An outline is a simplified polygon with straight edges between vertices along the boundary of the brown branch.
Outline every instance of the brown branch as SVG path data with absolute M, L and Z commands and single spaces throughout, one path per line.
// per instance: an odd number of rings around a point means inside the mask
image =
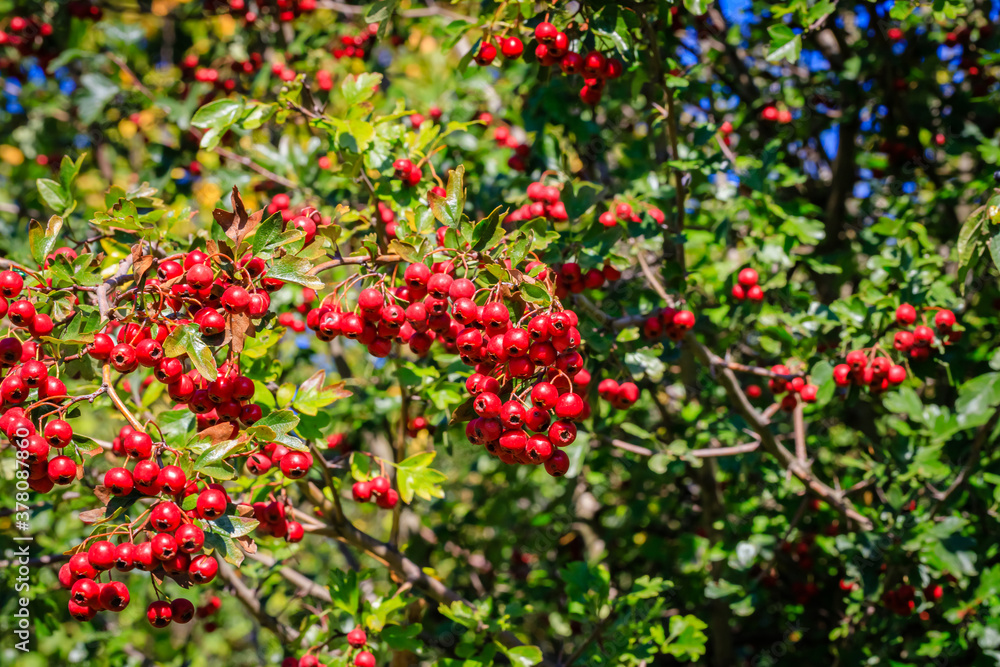
M 989 420 L 978 429 L 975 436 L 967 458 L 956 477 L 944 491 L 933 493 L 937 503 L 930 513 L 932 517 L 936 514 L 946 500 L 961 486 L 978 462 L 980 453 L 996 423 L 1000 417 L 1000 408 L 996 408 Z
M 770 421 L 753 407 L 732 370 L 723 366 L 717 377 L 734 407 L 760 437 L 764 450 L 776 458 L 781 465 L 803 482 L 810 491 L 825 501 L 832 507 L 857 523 L 862 530 L 869 531 L 874 527 L 871 520 L 858 512 L 844 496 L 843 492 L 836 490 L 815 478 L 807 467 L 797 459 L 795 455 L 777 441 L 770 429 Z M 691 346 L 696 356 L 707 366 L 719 366 L 720 358 L 699 342 L 693 332 L 689 332 L 684 340 L 686 344 Z
M 403 261 L 403 258 L 398 255 L 380 255 L 373 258 L 367 255 L 336 258 L 322 263 L 315 266 L 309 271 L 309 275 L 317 275 L 324 271 L 341 266 L 358 265 L 362 265 L 370 263 L 381 265 L 393 264 Z
M 119 262 L 116 272 L 96 289 L 95 294 L 96 300 L 98 304 L 100 315 L 102 320 L 108 319 L 108 315 L 111 309 L 111 305 L 108 296 L 109 292 L 115 288 L 120 284 L 132 278 L 128 271 L 132 267 L 133 259 L 131 254 Z
M 306 531 L 333 538 L 353 546 L 371 556 L 390 569 L 398 580 L 421 590 L 442 605 L 449 606 L 455 601 L 472 607 L 473 605 L 438 579 L 432 577 L 420 566 L 391 545 L 380 541 L 357 528 L 347 520 L 338 524 L 328 524 L 325 528 L 315 529 L 307 528 Z M 310 501 L 325 510 L 331 503 L 315 485 L 309 484 L 303 487 Z M 497 640 L 509 648 L 524 645 L 511 631 L 497 632 Z M 544 660 L 539 664 L 545 667 L 553 667 L 551 662 Z
M 243 605 L 260 624 L 273 632 L 284 642 L 288 644 L 294 643 L 299 637 L 299 632 L 268 614 L 264 609 L 256 593 L 245 584 L 235 571 L 222 557 L 217 554 L 216 559 L 219 565 L 218 573 L 221 579 L 226 582 Z
M 687 454 L 700 458 L 715 458 L 752 452 L 758 449 L 760 445 L 760 439 L 753 442 L 730 446 L 722 447 L 715 447 L 692 450 Z

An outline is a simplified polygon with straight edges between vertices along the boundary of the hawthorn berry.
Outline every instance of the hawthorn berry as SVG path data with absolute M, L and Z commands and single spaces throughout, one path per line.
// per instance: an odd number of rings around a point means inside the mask
M 157 601 L 151 602 L 147 608 L 146 615 L 147 619 L 152 626 L 156 628 L 163 628 L 170 624 L 172 617 L 172 610 L 170 604 L 164 601 Z
M 194 618 L 195 612 L 195 608 L 192 602 L 184 598 L 176 598 L 170 602 L 171 615 L 173 622 L 184 624 L 189 622 Z

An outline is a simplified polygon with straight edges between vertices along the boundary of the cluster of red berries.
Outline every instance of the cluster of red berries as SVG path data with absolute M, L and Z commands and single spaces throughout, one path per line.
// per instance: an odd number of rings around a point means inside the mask
M 531 202 L 520 207 L 509 213 L 505 218 L 505 222 L 520 222 L 532 220 L 536 218 L 544 218 L 553 222 L 564 222 L 569 220 L 565 205 L 560 199 L 561 193 L 560 189 L 554 186 L 547 186 L 539 181 L 530 183 L 527 188 L 526 193 Z
M 932 353 L 933 347 L 938 340 L 944 345 L 950 345 L 961 339 L 961 332 L 953 329 L 957 319 L 951 310 L 938 308 L 933 320 L 934 329 L 924 324 L 915 326 L 912 331 L 904 330 L 894 333 L 893 348 L 904 354 L 908 354 L 910 358 L 916 361 L 928 359 Z M 904 303 L 899 306 L 896 311 L 896 324 L 902 327 L 913 326 L 917 320 L 917 311 L 912 305 Z
M 51 334 L 54 327 L 52 319 L 49 315 L 37 312 L 32 302 L 24 298 L 15 300 L 21 293 L 23 286 L 23 278 L 17 273 L 9 270 L 0 272 L 0 318 L 6 316 L 11 324 L 16 328 L 26 330 L 32 337 L 37 338 Z
M 606 81 L 620 77 L 624 70 L 622 62 L 616 58 L 609 58 L 599 51 L 592 51 L 585 55 L 570 50 L 570 40 L 566 33 L 560 31 L 551 23 L 544 21 L 535 26 L 534 36 L 536 41 L 534 49 L 535 57 L 542 66 L 550 67 L 558 65 L 564 74 L 570 75 L 579 74 L 584 76 L 584 84 L 580 91 L 580 97 L 586 104 L 595 105 L 600 101 L 605 87 Z M 515 60 L 525 52 L 523 42 L 517 36 L 500 37 L 500 51 L 506 59 Z M 481 44 L 475 58 L 478 65 L 485 66 L 491 65 L 499 52 L 491 37 L 487 37 Z
M 355 482 L 352 487 L 352 496 L 356 502 L 366 503 L 374 498 L 377 506 L 384 509 L 394 509 L 399 499 L 398 491 L 392 489 L 389 479 L 383 475 L 378 475 L 369 480 Z
M 337 291 L 326 297 L 317 308 L 310 310 L 305 323 L 321 340 L 328 341 L 341 336 L 361 342 L 374 357 L 385 357 L 390 353 L 394 341 L 406 345 L 418 356 L 426 356 L 434 340 L 439 340 L 447 347 L 454 349 L 456 339 L 462 328 L 461 321 L 469 316 L 467 309 L 455 314 L 456 320 L 449 316 L 449 299 L 455 302 L 461 301 L 461 308 L 477 308 L 472 299 L 476 292 L 474 284 L 468 279 L 455 279 L 453 262 L 436 263 L 432 269 L 421 263 L 410 264 L 403 273 L 403 283 L 390 292 L 384 283 L 362 290 L 357 298 L 357 311 L 343 310 Z
M 504 147 L 512 149 L 514 153 L 508 160 L 508 167 L 516 171 L 522 172 L 527 171 L 528 167 L 526 160 L 530 154 L 531 150 L 530 145 L 519 141 L 508 125 L 497 125 L 493 131 L 493 140 L 500 147 Z M 479 117 L 481 118 L 490 114 L 484 114 Z
M 191 78 L 198 82 L 215 84 L 219 89 L 229 92 L 235 90 L 237 83 L 236 77 L 243 75 L 252 75 L 259 71 L 263 63 L 262 56 L 254 51 L 246 60 L 242 61 L 231 59 L 224 63 L 219 63 L 214 66 L 199 66 L 199 59 L 197 54 L 189 54 L 182 59 L 181 63 L 182 75 L 186 78 Z M 229 76 L 223 76 L 221 68 L 229 68 Z
M 775 122 L 782 124 L 787 124 L 792 122 L 793 118 L 791 111 L 783 108 L 779 109 L 771 104 L 762 109 L 761 116 L 763 120 Z
M 636 384 L 632 382 L 619 383 L 615 380 L 611 378 L 607 378 L 598 383 L 598 393 L 600 397 L 613 405 L 616 409 L 625 410 L 633 406 L 638 399 L 640 391 Z
M 331 51 L 334 58 L 338 59 L 355 57 L 363 60 L 367 54 L 371 53 L 371 47 L 378 30 L 378 23 L 373 23 L 360 30 L 355 35 L 342 35 L 339 39 L 340 43 L 339 47 L 334 47 Z
M 302 540 L 304 536 L 304 528 L 301 523 L 288 518 L 288 508 L 282 503 L 272 498 L 270 502 L 260 501 L 253 503 L 253 516 L 260 523 L 255 530 L 259 534 L 277 538 L 282 538 L 289 543 L 296 543 Z M 250 465 L 248 460 L 248 470 Z
M 875 356 L 869 361 L 869 354 L 878 355 L 877 351 L 873 349 L 869 351 L 857 350 L 848 353 L 843 364 L 839 364 L 834 367 L 833 376 L 836 384 L 843 387 L 851 385 L 868 386 L 870 390 L 876 393 L 886 390 L 892 385 L 901 384 L 906 378 L 906 370 L 903 366 L 894 364 L 889 356 Z
M 23 55 L 42 46 L 44 38 L 52 35 L 53 31 L 52 25 L 33 17 L 14 16 L 10 18 L 6 31 L 0 29 L 0 45 L 10 45 L 16 47 Z
M 614 282 L 620 279 L 623 274 L 609 263 L 605 263 L 601 269 L 591 268 L 585 274 L 577 263 L 571 262 L 569 263 L 552 265 L 556 281 L 556 296 L 563 299 L 570 294 L 578 294 L 587 289 L 598 289 L 610 282 Z
M 790 413 L 797 405 L 799 400 L 805 403 L 813 403 L 817 400 L 818 386 L 808 383 L 802 376 L 790 377 L 780 377 L 792 375 L 792 371 L 784 364 L 773 365 L 771 371 L 776 375 L 768 380 L 769 388 L 775 396 L 785 394 L 780 402 L 780 408 Z
M 326 227 L 331 224 L 331 220 L 328 216 L 324 216 L 314 207 L 293 208 L 288 195 L 284 193 L 277 193 L 271 200 L 266 209 L 269 216 L 279 212 L 285 223 L 291 223 L 293 228 L 303 231 L 305 235 L 305 245 L 311 244 L 320 228 Z
M 404 185 L 412 187 L 418 184 L 421 180 L 423 176 L 422 169 L 407 158 L 399 158 L 393 164 L 395 177 L 401 181 Z
M 757 271 L 748 267 L 741 270 L 738 275 L 737 282 L 732 289 L 732 295 L 736 300 L 741 301 L 745 299 L 755 302 L 759 302 L 763 301 L 764 293 L 762 289 L 758 284 L 759 277 Z
M 619 224 L 638 223 L 642 222 L 641 216 L 635 211 L 631 205 L 625 202 L 619 202 L 613 208 L 603 212 L 597 219 L 605 227 L 613 227 Z M 665 216 L 659 208 L 653 207 L 648 207 L 645 213 L 659 225 L 664 225 L 665 221 Z
M 647 340 L 654 341 L 665 336 L 674 341 L 680 341 L 695 325 L 695 316 L 693 312 L 688 310 L 678 310 L 671 307 L 667 307 L 645 318 L 642 325 L 642 334 Z
M 258 450 L 247 457 L 245 468 L 250 475 L 257 476 L 263 475 L 270 471 L 273 465 L 277 465 L 282 474 L 288 479 L 299 479 L 305 476 L 313 464 L 313 456 L 308 452 L 291 450 L 279 443 L 270 442 L 260 446 Z
M 346 638 L 351 651 L 357 650 L 352 661 L 353 667 L 375 667 L 376 663 L 374 655 L 369 651 L 363 650 L 367 643 L 367 634 L 361 626 L 357 626 L 352 630 L 348 632 Z M 307 654 L 299 658 L 287 657 L 281 662 L 281 667 L 326 667 L 314 655 Z
M 577 423 L 589 417 L 590 406 L 583 396 L 591 378 L 577 349 L 581 343 L 576 314 L 571 310 L 529 310 L 514 326 L 506 305 L 495 301 L 484 305 L 479 316 L 468 321 L 456 342 L 460 356 L 466 364 L 475 366 L 476 370 L 467 380 L 466 389 L 473 397 L 472 408 L 477 416 L 466 426 L 466 437 L 474 444 L 483 445 L 487 451 L 505 463 L 543 464 L 550 475 L 561 476 L 568 470 L 569 458 L 559 448 L 569 446 L 577 437 Z M 518 380 L 523 380 L 520 391 L 502 389 L 508 381 L 512 384 Z M 535 376 L 537 371 L 544 371 L 543 379 Z
M 302 14 L 314 11 L 317 5 L 316 0 L 273 0 L 268 2 L 259 2 L 255 4 L 262 13 L 274 13 L 280 22 L 289 23 Z M 246 23 L 250 24 L 256 22 L 259 17 L 257 13 L 249 8 L 250 2 L 246 0 L 204 0 L 205 11 L 218 11 L 242 16 Z
M 196 509 L 184 513 L 173 501 L 162 501 L 153 506 L 149 514 L 146 542 L 135 543 L 131 534 L 128 540 L 115 544 L 107 539 L 87 540 L 59 571 L 59 583 L 70 591 L 69 612 L 76 620 L 87 621 L 103 610 L 119 612 L 128 606 L 130 598 L 128 586 L 120 581 L 99 582 L 103 575 L 113 569 L 123 574 L 135 569 L 163 578 L 170 577 L 185 586 L 192 584 L 203 585 L 212 581 L 218 572 L 218 563 L 212 556 L 201 554 L 206 534 L 192 521 L 195 517 L 208 521 L 222 517 L 230 499 L 219 485 L 213 485 L 199 495 Z M 195 608 L 189 600 L 176 599 L 171 602 L 155 601 L 147 609 L 147 618 L 154 627 L 164 627 L 173 621 L 186 624 L 195 616 Z M 176 495 L 184 494 L 186 485 L 181 469 L 171 465 L 180 475 L 174 475 L 168 483 L 176 483 Z M 113 468 L 106 476 L 105 481 L 116 476 Z M 114 537 L 113 532 L 100 537 Z

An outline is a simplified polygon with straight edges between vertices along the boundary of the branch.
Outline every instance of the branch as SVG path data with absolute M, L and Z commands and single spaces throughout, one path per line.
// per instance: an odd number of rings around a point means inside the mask
M 317 275 L 324 271 L 341 266 L 360 265 L 371 263 L 384 265 L 398 263 L 404 260 L 398 255 L 380 255 L 373 258 L 369 256 L 356 256 L 337 258 L 322 263 L 315 266 L 309 271 L 309 275 Z
M 108 319 L 108 314 L 112 308 L 108 296 L 109 292 L 115 288 L 120 284 L 130 279 L 129 270 L 132 267 L 133 259 L 131 254 L 119 262 L 117 269 L 114 275 L 109 278 L 97 288 L 95 294 L 99 309 L 100 315 L 102 320 Z
M 979 428 L 974 439 L 966 461 L 953 481 L 944 491 L 934 493 L 934 497 L 938 501 L 931 513 L 932 518 L 944 503 L 963 483 L 974 468 L 979 459 L 980 453 L 990 434 L 1000 417 L 1000 408 L 997 408 L 988 421 Z
M 102 387 L 107 393 L 116 408 L 126 419 L 134 430 L 141 433 L 145 431 L 144 427 L 131 412 L 118 395 L 114 388 L 110 374 L 111 367 L 107 364 L 103 365 L 102 379 L 103 383 Z
M 397 579 L 423 591 L 440 604 L 447 606 L 454 602 L 460 602 L 470 607 L 474 606 L 439 580 L 428 575 L 423 568 L 391 545 L 380 541 L 358 529 L 347 520 L 339 524 L 329 524 L 322 528 L 305 528 L 308 532 L 333 538 L 351 545 L 363 551 L 383 564 L 391 570 Z M 303 487 L 311 502 L 324 509 L 330 502 L 315 485 L 308 484 Z M 497 634 L 497 639 L 508 648 L 524 645 L 512 632 L 502 631 Z M 539 664 L 545 667 L 553 667 L 551 662 L 544 660 Z
M 691 346 L 696 356 L 707 366 L 721 366 L 722 370 L 718 377 L 734 407 L 760 437 L 764 450 L 776 458 L 780 464 L 802 481 L 812 492 L 847 517 L 855 521 L 862 530 L 868 531 L 874 528 L 872 521 L 858 512 L 844 496 L 843 492 L 834 489 L 814 477 L 806 466 L 792 453 L 778 442 L 770 429 L 770 422 L 754 408 L 743 391 L 733 371 L 721 363 L 720 358 L 699 342 L 693 332 L 689 332 L 685 338 L 685 343 Z
M 236 573 L 234 569 L 220 556 L 216 554 L 216 559 L 219 565 L 218 575 L 233 589 L 235 595 L 249 612 L 263 626 L 275 633 L 284 643 L 289 644 L 295 642 L 299 637 L 299 632 L 293 628 L 284 624 L 268 614 L 263 608 L 255 592 L 248 587 Z

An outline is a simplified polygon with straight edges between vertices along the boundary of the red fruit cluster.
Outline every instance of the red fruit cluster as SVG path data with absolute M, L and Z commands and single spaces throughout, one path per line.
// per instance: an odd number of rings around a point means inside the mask
M 647 317 L 642 323 L 642 334 L 647 340 L 654 341 L 665 336 L 674 341 L 680 341 L 695 324 L 695 316 L 693 312 L 686 310 L 679 310 L 668 307 Z
M 785 365 L 780 364 L 772 366 L 771 370 L 776 376 L 769 379 L 768 384 L 771 391 L 777 396 L 784 394 L 780 402 L 780 408 L 790 413 L 797 405 L 800 398 L 803 403 L 814 403 L 817 397 L 818 389 L 817 385 L 809 384 L 802 376 L 790 377 L 778 377 L 782 376 L 791 376 L 793 372 Z
M 53 26 L 37 18 L 28 16 L 11 16 L 5 31 L 0 29 L 0 46 L 9 45 L 15 47 L 20 52 L 21 56 L 27 56 L 39 51 L 46 47 L 50 46 L 48 38 L 53 34 Z
M 407 158 L 399 158 L 393 164 L 395 177 L 401 181 L 404 185 L 412 187 L 416 185 L 421 181 L 423 174 L 422 169 Z
M 620 222 L 627 225 L 627 223 L 639 223 L 643 220 L 630 204 L 623 202 L 619 202 L 611 209 L 604 212 L 598 217 L 598 221 L 606 227 L 614 227 Z M 663 213 L 659 208 L 653 207 L 648 207 L 645 213 L 659 225 L 664 225 L 665 221 L 665 217 Z
M 539 181 L 528 184 L 526 193 L 531 202 L 509 213 L 505 218 L 504 222 L 520 222 L 532 220 L 536 218 L 544 218 L 552 222 L 566 222 L 569 218 L 565 205 L 560 199 L 561 195 L 559 188 L 552 186 L 547 186 Z
M 456 343 L 462 360 L 477 369 L 466 381 L 466 388 L 473 398 L 471 406 L 477 417 L 468 423 L 465 433 L 471 443 L 485 446 L 486 450 L 506 463 L 545 464 L 546 471 L 555 476 L 566 474 L 569 458 L 557 448 L 568 446 L 576 439 L 577 423 L 590 415 L 590 406 L 582 396 L 590 380 L 590 374 L 583 367 L 584 359 L 577 349 L 580 343 L 576 314 L 572 310 L 555 311 L 547 309 L 528 310 L 520 320 L 525 326 L 513 326 L 507 306 L 499 302 L 489 302 L 459 335 Z
M 254 75 L 261 69 L 263 62 L 262 56 L 256 52 L 249 55 L 247 59 L 242 61 L 232 58 L 228 58 L 217 61 L 211 66 L 199 66 L 199 60 L 198 55 L 193 53 L 184 57 L 181 62 L 182 75 L 184 79 L 213 84 L 218 91 L 229 92 L 235 90 L 240 77 L 250 77 Z
M 625 382 L 620 384 L 615 380 L 611 378 L 606 378 L 599 383 L 598 388 L 599 396 L 613 405 L 616 409 L 625 410 L 633 406 L 638 399 L 639 395 L 639 388 L 632 382 Z
M 852 384 L 860 386 L 868 386 L 871 391 L 876 393 L 886 390 L 892 385 L 897 385 L 906 380 L 906 369 L 902 366 L 893 364 L 892 360 L 887 356 L 882 356 L 873 348 L 871 351 L 857 350 L 848 353 L 843 364 L 839 364 L 833 368 L 833 376 L 835 383 L 839 386 L 848 386 Z M 873 359 L 869 360 L 869 355 L 874 355 Z
M 352 487 L 352 495 L 355 501 L 364 503 L 374 499 L 376 504 L 383 509 L 394 509 L 399 499 L 398 491 L 392 489 L 389 479 L 383 475 L 378 475 L 369 480 L 355 482 Z
M 304 529 L 301 523 L 288 518 L 288 509 L 285 504 L 272 498 L 269 502 L 258 501 L 252 504 L 254 518 L 260 522 L 256 529 L 259 534 L 283 539 L 289 543 L 296 543 L 302 540 L 304 536 Z
M 950 345 L 961 339 L 961 332 L 953 329 L 956 323 L 956 318 L 952 310 L 942 309 L 937 309 L 933 322 L 933 329 L 925 324 L 916 325 L 912 330 L 906 329 L 895 333 L 893 343 L 894 349 L 905 354 L 915 361 L 924 360 L 930 357 L 934 347 L 938 342 L 943 345 Z M 899 306 L 896 311 L 896 324 L 902 327 L 908 327 L 914 325 L 917 320 L 917 311 L 912 305 L 904 303 Z
M 907 616 L 911 614 L 915 607 L 915 590 L 913 586 L 906 584 L 882 593 L 882 601 L 886 608 L 893 613 L 903 616 Z
M 734 298 L 740 301 L 747 299 L 754 302 L 761 302 L 764 297 L 764 293 L 762 289 L 758 284 L 758 275 L 757 271 L 748 267 L 743 269 L 739 272 L 737 282 L 732 289 L 732 294 Z
M 372 52 L 372 46 L 378 30 L 378 23 L 373 23 L 358 31 L 355 35 L 342 35 L 339 39 L 339 47 L 335 47 L 330 50 L 335 59 L 350 58 L 356 58 L 363 59 Z
M 313 457 L 309 452 L 290 450 L 282 444 L 271 442 L 259 447 L 257 451 L 248 456 L 245 463 L 246 472 L 253 476 L 261 476 L 270 471 L 273 466 L 277 466 L 284 477 L 291 479 L 299 479 L 305 476 L 313 464 Z
M 101 610 L 120 612 L 128 606 L 130 598 L 129 588 L 121 581 L 100 582 L 113 568 L 122 574 L 137 569 L 162 579 L 170 577 L 183 586 L 207 584 L 213 580 L 218 570 L 218 563 L 213 557 L 203 554 L 204 531 L 192 522 L 195 517 L 202 517 L 202 512 L 195 510 L 185 512 L 172 501 L 161 501 L 151 508 L 146 534 L 149 539 L 137 543 L 130 539 L 116 544 L 103 537 L 112 537 L 113 533 L 88 538 L 59 572 L 59 581 L 63 588 L 70 590 L 69 612 L 76 620 L 90 620 Z M 176 599 L 169 603 L 162 601 L 153 602 L 147 609 L 147 618 L 154 627 L 164 627 L 173 621 L 186 624 L 195 616 L 195 608 L 189 600 Z M 198 500 L 200 506 L 207 493 L 213 501 L 220 494 L 223 511 L 229 499 L 217 484 L 202 492 Z M 175 467 L 171 481 L 179 483 L 181 490 L 178 495 L 184 494 L 187 487 L 181 469 L 170 465 L 159 474 Z M 114 485 L 122 475 L 120 468 L 113 468 L 106 474 Z M 146 472 L 136 472 L 143 480 L 150 481 Z
M 579 265 L 575 263 L 553 265 L 556 281 L 556 296 L 563 299 L 570 294 L 578 294 L 587 289 L 597 289 L 602 287 L 607 283 L 619 280 L 623 274 L 607 262 L 601 269 L 593 268 L 584 273 Z
M 367 634 L 360 624 L 346 634 L 346 638 L 349 646 L 348 655 L 354 652 L 354 658 L 352 664 L 356 667 L 375 667 L 376 663 L 374 655 L 366 650 L 356 650 L 363 649 L 367 644 Z M 290 656 L 283 659 L 280 667 L 325 667 L 312 653 L 307 653 L 300 658 Z
M 792 113 L 786 109 L 779 109 L 772 105 L 768 105 L 762 110 L 761 115 L 762 119 L 768 121 L 772 121 L 784 124 L 792 122 L 793 118 Z
M 624 70 L 623 64 L 617 58 L 607 57 L 601 52 L 596 50 L 583 55 L 570 50 L 570 37 L 547 21 L 543 21 L 536 26 L 534 33 L 535 40 L 534 53 L 540 65 L 549 67 L 558 65 L 564 74 L 570 75 L 579 74 L 584 77 L 584 84 L 580 91 L 580 97 L 586 104 L 595 105 L 600 101 L 607 80 L 619 78 Z M 497 55 L 497 48 L 490 36 L 483 40 L 475 57 L 477 64 L 484 66 L 491 65 Z M 522 41 L 515 36 L 500 38 L 501 51 L 507 59 L 519 59 L 524 49 Z
M 530 145 L 520 142 L 511 131 L 510 127 L 503 125 L 497 125 L 493 131 L 493 139 L 498 146 L 513 149 L 514 153 L 508 160 L 508 167 L 516 171 L 526 172 L 528 168 L 526 160 L 530 154 Z M 484 114 L 479 117 L 481 119 L 489 114 Z
M 0 272 L 0 319 L 5 315 L 11 324 L 16 328 L 26 330 L 32 337 L 37 338 L 50 335 L 54 327 L 53 321 L 49 315 L 36 311 L 35 304 L 27 298 L 20 298 L 23 285 L 23 278 L 18 274 L 10 270 Z M 1 361 L 8 363 L 9 355 L 3 354 Z

